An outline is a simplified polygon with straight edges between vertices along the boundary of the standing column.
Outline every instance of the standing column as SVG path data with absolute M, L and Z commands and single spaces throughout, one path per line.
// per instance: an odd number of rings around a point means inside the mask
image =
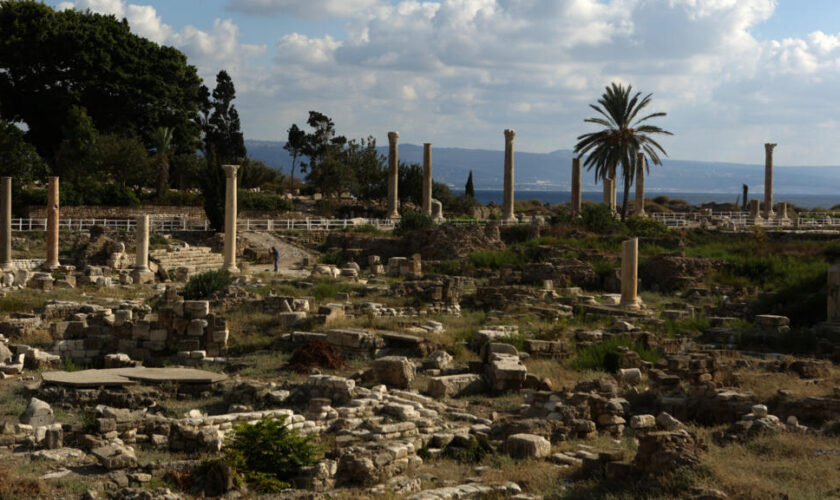
M 6 270 L 13 268 L 12 261 L 12 248 L 11 244 L 12 240 L 11 228 L 12 216 L 12 177 L 2 177 L 0 181 L 0 269 Z
M 59 251 L 59 177 L 49 177 L 48 188 L 47 213 L 47 252 L 46 261 L 44 265 L 45 269 L 54 269 L 60 266 L 58 255 Z
M 614 171 L 611 178 L 610 204 L 610 206 L 613 212 L 617 212 L 617 179 L 616 174 Z
M 502 212 L 502 220 L 507 221 L 515 220 L 514 207 L 514 143 L 515 131 L 511 129 L 504 130 L 505 142 L 504 175 L 504 194 Z
M 764 185 L 765 191 L 764 204 L 765 202 L 764 213 L 764 217 L 769 220 L 773 214 L 773 151 L 777 144 L 771 143 L 765 143 L 765 181 Z
M 638 268 L 638 238 L 634 238 L 623 241 L 622 246 L 621 288 L 621 295 L 620 306 L 625 308 L 634 309 L 638 309 L 640 306 L 637 294 Z
M 399 132 L 393 131 L 388 133 L 389 145 L 389 158 L 388 181 L 388 213 L 386 217 L 390 219 L 395 219 L 400 218 L 399 212 L 398 187 L 398 144 Z
M 645 206 L 644 208 L 645 200 L 644 188 L 645 176 L 645 157 L 643 153 L 638 153 L 637 160 L 635 197 L 636 201 L 636 215 L 641 216 L 645 216 Z
M 615 179 L 611 178 L 606 178 L 603 180 L 604 188 L 603 199 L 603 203 L 609 207 L 612 212 L 616 212 L 616 201 L 614 195 L 614 191 Z
M 424 143 L 423 158 L 423 175 L 422 209 L 425 214 L 432 216 L 432 210 L 432 147 L 431 143 Z
M 573 218 L 579 215 L 582 209 L 581 190 L 581 163 L 580 158 L 574 158 L 572 161 L 572 180 L 571 207 Z
M 136 250 L 135 269 L 139 271 L 148 271 L 149 247 L 149 226 L 150 220 L 149 215 L 144 215 L 136 217 L 136 232 L 135 236 L 136 242 Z
M 240 165 L 223 165 L 222 167 L 226 175 L 225 223 L 224 248 L 224 260 L 223 269 L 233 273 L 238 273 L 239 269 L 236 266 L 236 240 L 237 218 L 237 171 Z

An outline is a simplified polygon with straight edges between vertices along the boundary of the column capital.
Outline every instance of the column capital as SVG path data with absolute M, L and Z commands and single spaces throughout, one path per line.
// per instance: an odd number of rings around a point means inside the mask
M 766 152 L 771 153 L 772 153 L 773 149 L 778 145 L 775 143 L 765 143 L 764 145 Z
M 513 142 L 515 135 L 515 131 L 512 129 L 505 129 L 504 132 L 505 137 L 506 141 L 511 142 Z
M 399 133 L 396 131 L 392 131 L 388 132 L 388 138 L 390 143 L 392 144 L 396 143 L 396 142 L 399 137 Z
M 227 177 L 235 177 L 240 166 L 241 165 L 223 165 L 220 167 L 224 170 Z
M 424 147 L 431 147 L 432 145 L 432 143 L 424 143 Z

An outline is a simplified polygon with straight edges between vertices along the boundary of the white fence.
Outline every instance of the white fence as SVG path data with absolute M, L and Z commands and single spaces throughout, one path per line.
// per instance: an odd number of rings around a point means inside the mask
M 248 231 L 301 230 L 331 230 L 370 225 L 383 230 L 394 229 L 395 221 L 387 219 L 345 219 L 307 218 L 305 219 L 238 219 L 237 224 L 237 229 Z M 59 218 L 59 228 L 71 231 L 85 231 L 95 226 L 99 226 L 111 229 L 133 231 L 136 225 L 136 219 L 100 219 L 96 218 L 82 219 Z M 179 231 L 207 231 L 211 228 L 209 221 L 205 219 L 173 218 L 150 218 L 150 227 L 152 231 L 166 232 Z M 47 219 L 39 218 L 14 218 L 12 222 L 12 231 L 45 231 L 47 227 Z
M 756 220 L 750 217 L 749 212 L 676 212 L 672 213 L 652 213 L 648 215 L 669 227 L 683 227 L 699 225 L 703 220 L 716 224 L 723 222 L 728 222 L 737 227 L 747 227 L 758 226 L 770 228 L 789 229 L 827 229 L 840 228 L 840 212 L 825 212 L 803 213 L 801 217 L 782 219 L 773 218 Z

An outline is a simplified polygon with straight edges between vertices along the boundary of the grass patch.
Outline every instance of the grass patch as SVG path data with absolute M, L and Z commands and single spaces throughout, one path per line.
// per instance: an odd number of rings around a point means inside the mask
M 469 257 L 470 261 L 475 267 L 484 268 L 498 269 L 504 265 L 508 265 L 518 267 L 525 263 L 527 259 L 521 254 L 509 249 L 503 250 L 482 250 L 474 252 Z
M 637 352 L 643 361 L 655 362 L 663 356 L 659 351 L 647 348 L 640 344 L 634 343 L 627 337 L 615 336 L 605 339 L 601 342 L 578 348 L 574 356 L 570 361 L 569 366 L 575 369 L 603 371 L 614 373 L 618 371 L 620 358 L 623 348 Z

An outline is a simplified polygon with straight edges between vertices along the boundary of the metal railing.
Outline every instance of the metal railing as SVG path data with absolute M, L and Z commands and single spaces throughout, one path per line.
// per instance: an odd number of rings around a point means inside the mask
M 395 221 L 388 219 L 347 219 L 307 218 L 305 219 L 238 219 L 237 224 L 237 229 L 247 231 L 304 230 L 335 230 L 370 225 L 383 230 L 394 229 Z M 59 218 L 59 228 L 71 231 L 86 231 L 95 226 L 118 230 L 133 231 L 136 226 L 136 218 L 122 219 L 90 218 L 74 219 L 70 218 Z M 207 219 L 174 218 L 150 218 L 150 230 L 161 232 L 186 231 L 207 231 L 212 227 Z M 47 218 L 14 218 L 12 222 L 12 230 L 20 232 L 35 231 L 47 231 Z

